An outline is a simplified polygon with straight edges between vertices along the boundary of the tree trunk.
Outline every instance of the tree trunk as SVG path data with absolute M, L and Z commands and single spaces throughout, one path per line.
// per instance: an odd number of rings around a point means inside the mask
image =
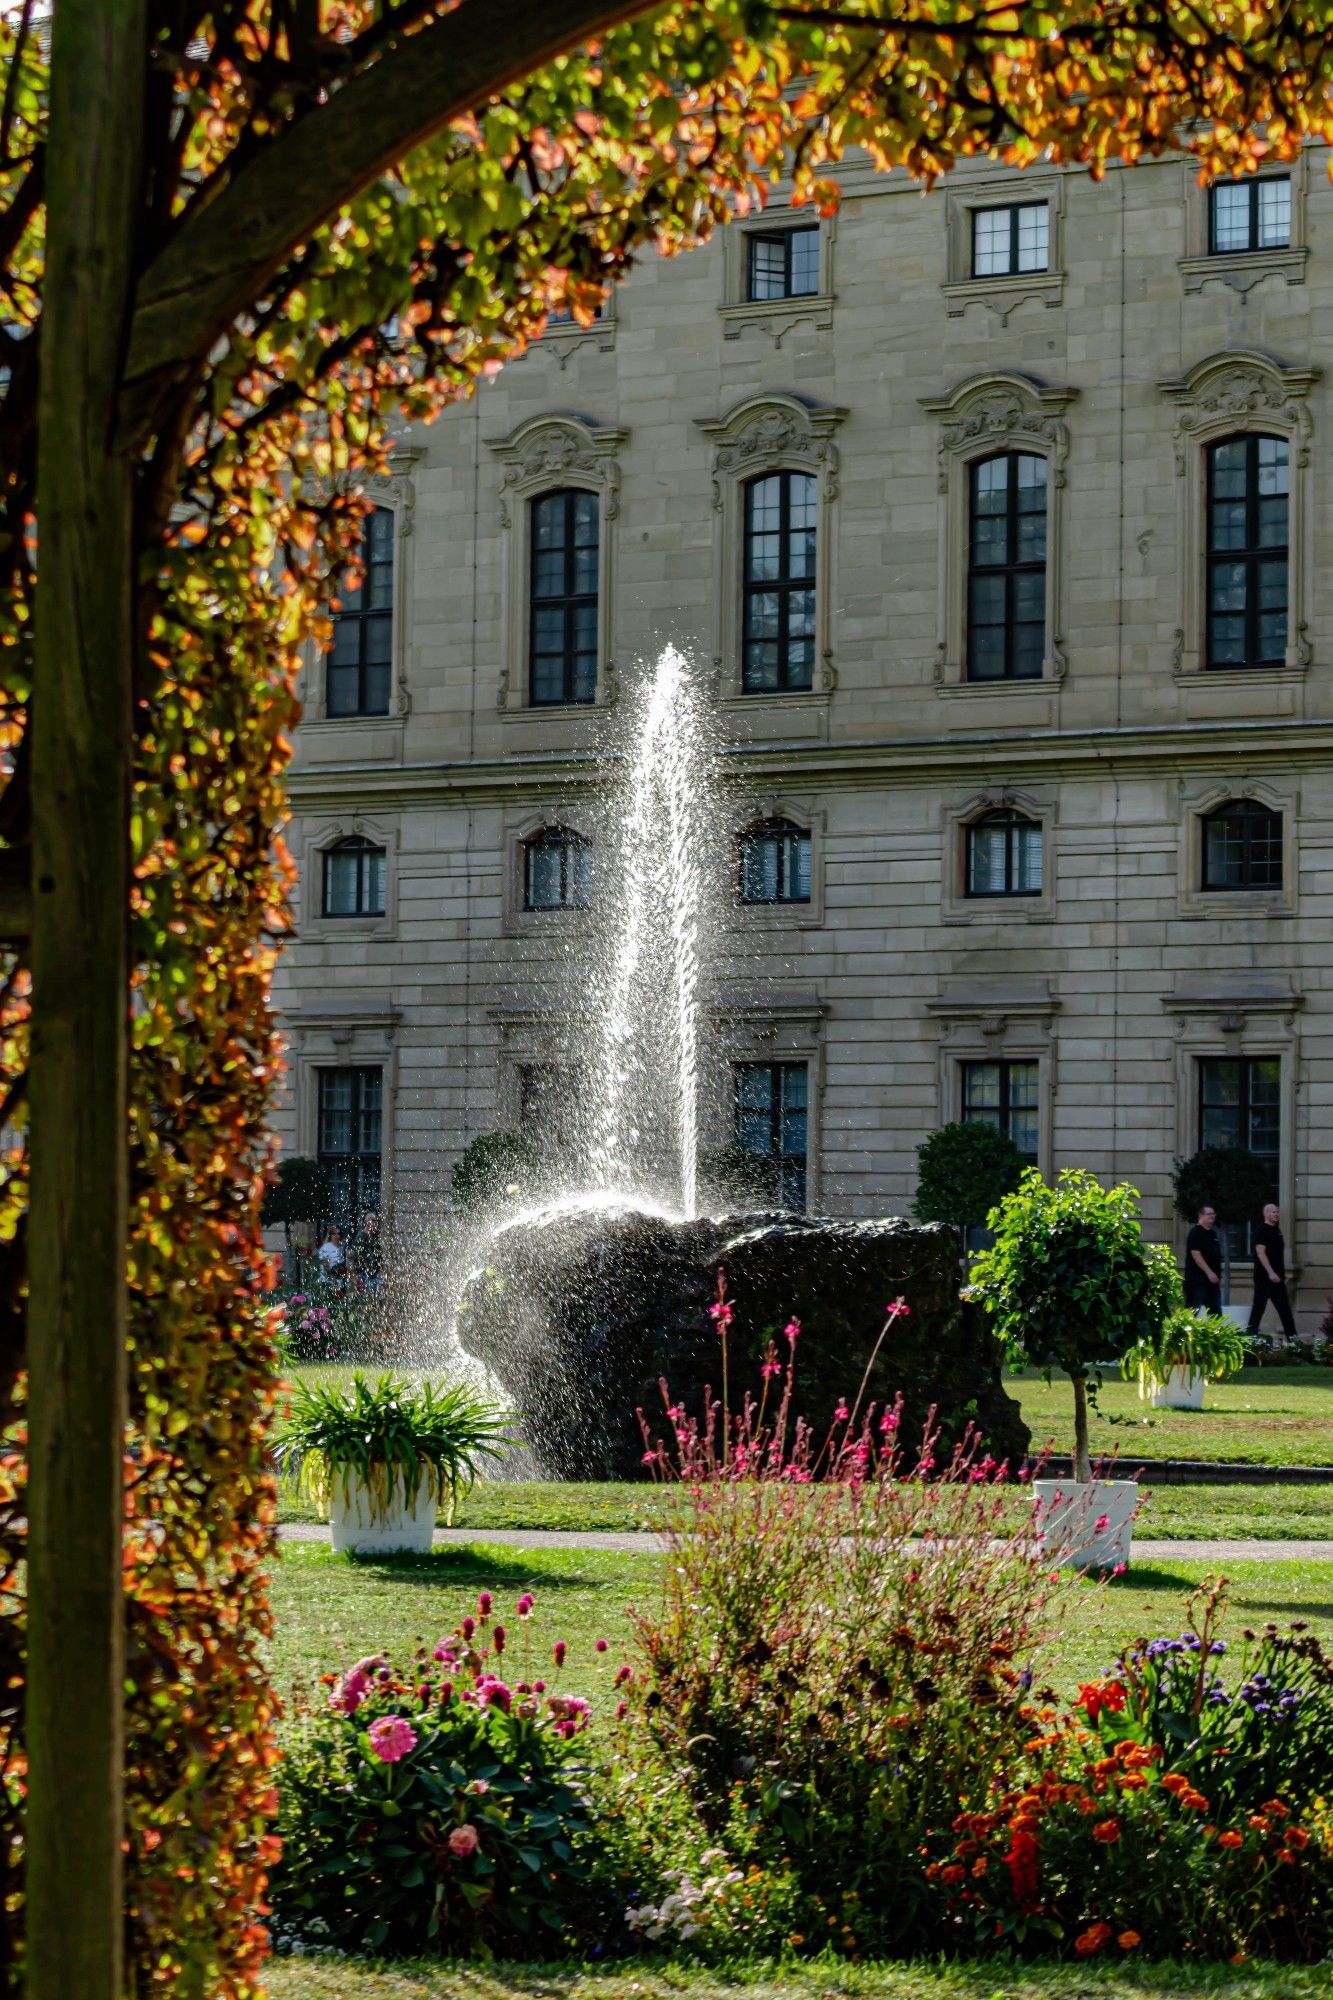
M 122 2000 L 122 1900 L 124 1643 L 122 1549 L 128 1155 L 128 841 L 133 651 L 132 470 L 111 443 L 132 298 L 145 68 L 146 0 L 61 0 L 54 13 L 38 454 L 39 566 L 32 715 L 33 807 L 30 1298 L 29 1305 L 30 1426 L 26 1995 L 36 2000 Z
M 1089 1447 L 1088 1407 L 1085 1381 L 1081 1375 L 1072 1376 L 1074 1392 L 1075 1424 L 1074 1476 L 1077 1481 L 1087 1484 L 1092 1478 Z

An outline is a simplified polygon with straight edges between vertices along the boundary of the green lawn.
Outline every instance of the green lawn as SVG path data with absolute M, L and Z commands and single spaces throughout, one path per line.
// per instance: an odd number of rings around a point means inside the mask
M 1116 1453 L 1131 1470 L 1139 1458 L 1182 1458 L 1281 1465 L 1333 1465 L 1333 1367 L 1307 1365 L 1282 1368 L 1247 1369 L 1230 1382 L 1208 1385 L 1204 1411 L 1155 1410 L 1138 1396 L 1137 1386 L 1111 1374 L 1104 1380 L 1091 1421 L 1091 1444 L 1094 1456 Z M 1034 1449 L 1047 1444 L 1062 1454 L 1071 1450 L 1072 1398 L 1068 1381 L 1058 1376 L 1049 1384 L 1026 1372 L 1009 1379 L 1006 1386 L 1018 1400 L 1033 1434 Z
M 651 1603 L 656 1585 L 657 1557 L 577 1551 L 518 1550 L 479 1543 L 433 1550 L 429 1556 L 357 1560 L 334 1556 L 325 1545 L 289 1544 L 277 1564 L 273 1591 L 276 1631 L 271 1654 L 276 1685 L 284 1695 L 381 1648 L 407 1654 L 418 1640 L 434 1642 L 472 1608 L 479 1588 L 491 1589 L 502 1614 L 525 1589 L 536 1597 L 536 1611 L 526 1628 L 507 1617 L 515 1672 L 528 1644 L 534 1673 L 545 1669 L 553 1640 L 564 1637 L 570 1649 L 564 1684 L 592 1696 L 605 1696 L 627 1640 L 626 1605 Z M 1123 1643 L 1136 1635 L 1181 1631 L 1184 1595 L 1213 1571 L 1209 1564 L 1193 1561 L 1134 1565 L 1126 1576 L 1106 1585 L 1069 1580 L 1070 1601 L 1058 1609 L 1059 1634 L 1036 1664 L 1066 1690 L 1110 1667 Z M 1230 1636 L 1247 1624 L 1303 1618 L 1333 1643 L 1333 1563 L 1246 1562 L 1231 1565 Z M 609 1641 L 606 1654 L 594 1650 L 598 1638 Z
M 639 1960 L 595 1970 L 561 1966 L 455 1965 L 380 1967 L 343 1960 L 276 1960 L 267 1977 L 271 2000 L 676 2000 L 842 2000 L 1042 2000 L 1228 2000 L 1327 2000 L 1332 1982 L 1327 1968 L 1140 1965 L 1023 1966 L 997 1961 L 942 1966 L 838 1963 L 743 1969 L 723 1975 L 682 1964 Z

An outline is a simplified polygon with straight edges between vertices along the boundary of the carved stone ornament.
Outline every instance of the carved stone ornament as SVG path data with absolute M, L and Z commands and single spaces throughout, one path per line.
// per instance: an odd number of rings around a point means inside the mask
M 1290 436 L 1294 467 L 1309 466 L 1312 422 L 1307 398 L 1322 371 L 1312 367 L 1289 367 L 1254 349 L 1212 355 L 1194 366 L 1186 375 L 1159 383 L 1160 392 L 1177 406 L 1174 441 L 1177 476 L 1185 477 L 1192 445 L 1202 437 L 1237 427 L 1273 426 Z
M 511 527 L 510 502 L 528 490 L 574 478 L 599 489 L 605 519 L 615 519 L 619 507 L 620 467 L 617 455 L 630 436 L 626 429 L 596 425 L 576 414 L 562 413 L 534 417 L 519 425 L 506 439 L 487 441 L 504 466 L 500 494 L 500 517 L 503 528 Z
M 1062 488 L 1065 483 L 1069 436 L 1062 414 L 1080 393 L 1075 389 L 1049 387 L 1021 374 L 991 372 L 961 383 L 948 397 L 922 399 L 921 408 L 941 420 L 938 453 L 938 491 L 949 491 L 950 468 L 954 460 L 971 459 L 987 446 L 1020 448 L 1027 443 L 1042 452 L 1049 460 L 1051 485 Z
M 752 470 L 796 462 L 802 469 L 823 474 L 823 498 L 826 504 L 837 496 L 838 453 L 832 435 L 848 414 L 844 408 L 815 406 L 784 392 L 750 397 L 719 419 L 697 419 L 698 428 L 714 442 L 712 487 L 714 511 L 723 511 L 726 481 L 744 479 Z

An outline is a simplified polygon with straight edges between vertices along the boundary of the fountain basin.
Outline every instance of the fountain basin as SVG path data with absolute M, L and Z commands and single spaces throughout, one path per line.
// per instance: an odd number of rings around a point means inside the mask
M 793 1406 L 822 1432 L 841 1396 L 855 1397 L 891 1300 L 905 1296 L 910 1313 L 894 1325 L 879 1352 L 865 1393 L 882 1407 L 900 1392 L 904 1399 L 902 1435 L 910 1451 L 934 1404 L 948 1441 L 972 1418 L 997 1458 L 1021 1458 L 1030 1439 L 1017 1405 L 1002 1388 L 1000 1349 L 980 1312 L 958 1300 L 957 1245 L 953 1231 L 894 1219 L 848 1222 L 781 1214 L 681 1220 L 600 1198 L 584 1206 L 571 1201 L 504 1226 L 493 1238 L 484 1268 L 472 1274 L 459 1305 L 457 1329 L 462 1348 L 484 1364 L 513 1400 L 541 1475 L 562 1480 L 640 1477 L 643 1446 L 636 1413 L 642 1407 L 655 1434 L 663 1429 L 660 1379 L 686 1407 L 701 1408 L 705 1386 L 720 1387 L 720 1346 L 708 1315 L 721 1265 L 735 1309 L 729 1347 L 733 1407 L 759 1387 L 764 1351 L 790 1319 L 801 1320 Z

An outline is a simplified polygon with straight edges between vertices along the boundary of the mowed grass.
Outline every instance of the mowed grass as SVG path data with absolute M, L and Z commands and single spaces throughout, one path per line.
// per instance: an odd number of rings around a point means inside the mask
M 418 1642 L 433 1643 L 473 1609 L 479 1589 L 490 1589 L 510 1636 L 506 1660 L 514 1672 L 546 1673 L 556 1638 L 570 1645 L 561 1684 L 601 1702 L 609 1698 L 612 1675 L 630 1646 L 627 1606 L 649 1609 L 657 1602 L 662 1556 L 488 1546 L 483 1542 L 434 1549 L 428 1556 L 369 1560 L 336 1556 L 323 1544 L 287 1544 L 275 1567 L 273 1594 L 276 1628 L 270 1657 L 278 1693 L 315 1692 L 321 1673 L 338 1671 L 365 1654 L 383 1650 L 406 1657 Z M 1064 1691 L 1110 1667 L 1127 1640 L 1184 1630 L 1184 1599 L 1218 1567 L 1184 1560 L 1132 1566 L 1128 1574 L 1105 1585 L 1068 1576 L 1061 1585 L 1052 1620 L 1053 1638 L 1031 1664 Z M 1231 1589 L 1226 1635 L 1237 1639 L 1244 1626 L 1304 1618 L 1325 1641 L 1333 1644 L 1333 1563 L 1251 1562 L 1227 1566 Z M 523 1591 L 535 1596 L 536 1611 L 525 1626 L 512 1614 L 515 1601 Z M 599 1638 L 608 1642 L 605 1654 L 595 1650 Z
M 713 1971 L 680 1963 L 640 1960 L 595 1970 L 557 1965 L 377 1965 L 346 1960 L 276 1960 L 266 1972 L 270 2000 L 678 2000 L 842 2000 L 1007 2000 L 1329 2000 L 1330 1976 L 1327 1968 L 1152 1965 L 1020 1965 L 1000 1960 L 945 1965 L 821 1963 Z
M 1205 1460 L 1276 1465 L 1333 1465 L 1333 1367 L 1306 1365 L 1245 1370 L 1231 1381 L 1208 1385 L 1203 1411 L 1155 1409 L 1139 1398 L 1137 1384 L 1106 1374 L 1091 1414 L 1090 1441 L 1094 1457 L 1117 1454 L 1125 1470 L 1132 1470 L 1140 1458 Z M 1006 1387 L 1019 1403 L 1033 1436 L 1033 1447 L 1068 1453 L 1072 1428 L 1072 1393 L 1068 1380 L 1058 1375 L 1048 1384 L 1030 1373 L 1007 1377 Z

